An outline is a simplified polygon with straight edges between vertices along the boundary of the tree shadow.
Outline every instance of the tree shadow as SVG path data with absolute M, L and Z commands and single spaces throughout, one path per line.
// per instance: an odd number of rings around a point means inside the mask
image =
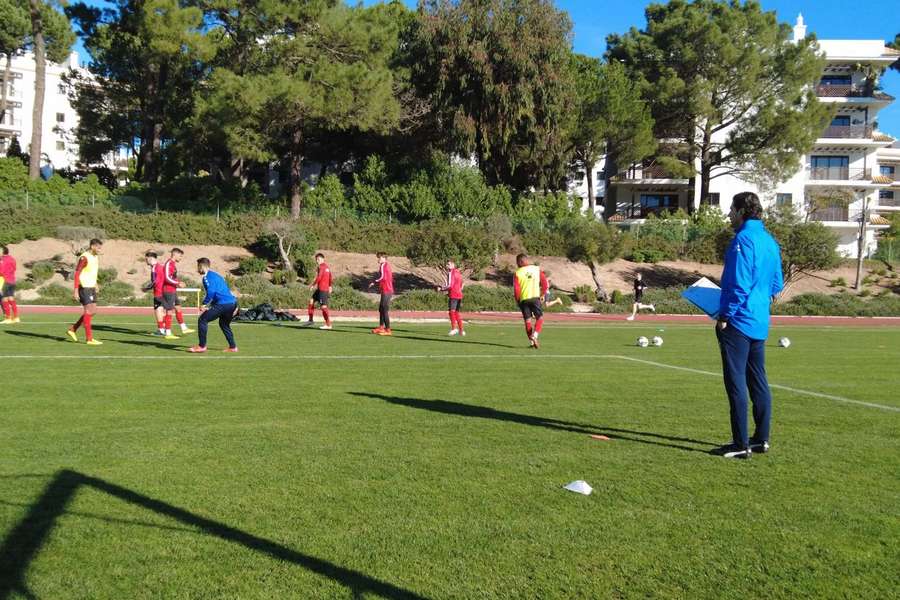
M 116 343 L 146 347 L 154 347 L 166 350 L 175 350 L 184 348 L 184 346 L 176 344 L 156 341 L 142 340 L 115 340 Z
M 129 335 L 144 335 L 147 334 L 143 331 L 131 328 L 127 328 L 104 324 L 92 325 L 93 330 L 97 331 L 119 333 Z
M 389 583 L 367 575 L 297 551 L 273 541 L 263 538 L 104 480 L 66 469 L 59 471 L 47 485 L 36 502 L 32 504 L 26 514 L 5 537 L 0 545 L 0 600 L 6 600 L 16 593 L 35 600 L 35 594 L 29 590 L 25 578 L 29 566 L 47 541 L 59 518 L 67 513 L 67 507 L 81 488 L 86 487 L 174 520 L 183 526 L 282 561 L 288 562 L 330 579 L 352 590 L 357 597 L 367 593 L 390 599 L 424 599 L 424 597 Z
M 9 335 L 32 338 L 36 338 L 65 343 L 73 343 L 70 339 L 64 336 L 57 336 L 50 334 L 45 334 L 26 331 L 18 330 L 6 330 L 5 333 Z
M 707 453 L 709 449 L 702 449 L 669 442 L 682 442 L 714 447 L 718 444 L 689 438 L 633 430 L 590 425 L 498 410 L 486 407 L 442 400 L 426 400 L 415 398 L 409 398 L 362 392 L 349 392 L 353 396 L 375 399 L 398 405 L 450 415 L 496 420 L 549 429 L 589 435 L 601 434 L 611 438 L 652 445 L 668 447 L 686 451 Z
M 397 330 L 393 330 L 393 334 L 392 337 L 400 339 L 435 342 L 469 345 L 476 345 L 497 347 L 504 348 L 519 348 L 520 346 L 511 345 L 488 342 L 470 340 L 460 337 L 456 337 L 453 339 L 449 339 L 441 337 L 423 337 L 411 335 L 397 335 Z
M 710 277 L 698 271 L 691 271 L 655 264 L 635 267 L 623 270 L 622 274 L 629 280 L 633 280 L 637 273 L 641 273 L 643 282 L 650 288 L 661 288 L 690 286 L 700 278 L 706 276 L 715 283 L 719 283 L 719 277 Z

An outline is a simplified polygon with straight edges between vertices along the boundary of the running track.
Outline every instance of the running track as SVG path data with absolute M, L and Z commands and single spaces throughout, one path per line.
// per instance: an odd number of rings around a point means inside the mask
M 867 327 L 890 326 L 900 326 L 900 317 L 853 317 L 821 316 L 772 316 L 773 324 L 785 326 L 862 326 Z M 626 323 L 623 314 L 569 313 L 545 313 L 545 319 L 549 322 L 592 324 L 605 323 Z M 642 314 L 633 323 L 679 323 L 712 324 L 707 317 L 700 315 L 668 315 Z M 392 311 L 392 317 L 399 322 L 406 321 L 447 321 L 447 313 L 438 311 Z M 516 312 L 463 313 L 463 318 L 467 321 L 495 322 L 500 321 L 520 321 L 522 317 Z M 81 306 L 54 306 L 26 305 L 19 307 L 22 314 L 77 314 L 81 312 Z M 152 313 L 151 307 L 131 307 L 105 306 L 98 309 L 99 314 L 118 315 L 143 315 L 150 317 Z M 338 320 L 364 320 L 378 321 L 378 311 L 344 311 L 332 310 L 330 314 Z M 291 310 L 292 313 L 302 317 L 306 315 L 306 310 Z M 186 308 L 186 314 L 197 314 L 197 309 Z M 317 310 L 317 321 L 322 318 Z

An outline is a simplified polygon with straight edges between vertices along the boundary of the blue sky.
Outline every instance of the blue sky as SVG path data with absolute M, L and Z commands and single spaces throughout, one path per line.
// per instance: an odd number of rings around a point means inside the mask
M 881 39 L 890 42 L 900 30 L 897 0 L 857 0 L 850 2 L 846 0 L 762 0 L 763 9 L 776 11 L 780 21 L 793 24 L 798 13 L 803 13 L 809 32 L 813 32 L 821 39 Z M 650 2 L 646 0 L 556 0 L 556 5 L 569 13 L 573 22 L 575 51 L 599 57 L 605 52 L 607 34 L 626 32 L 632 25 L 641 28 L 645 24 L 643 10 Z M 900 100 L 878 113 L 880 129 L 900 138 Z M 889 70 L 882 80 L 884 91 L 900 99 L 900 73 Z M 87 0 L 92 4 L 104 5 L 103 0 Z M 415 0 L 403 0 L 408 6 L 415 7 Z M 378 0 L 363 0 L 368 5 Z M 84 55 L 79 42 L 78 49 Z

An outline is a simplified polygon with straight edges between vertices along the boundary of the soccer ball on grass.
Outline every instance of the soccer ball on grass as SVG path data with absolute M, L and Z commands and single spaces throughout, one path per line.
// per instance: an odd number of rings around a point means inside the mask
M 790 339 L 786 337 L 783 337 L 779 339 L 779 346 L 783 348 L 787 348 L 790 347 L 791 343 Z
M 659 336 L 656 336 L 652 338 L 652 345 L 658 347 L 662 346 L 663 344 L 663 338 Z
M 644 348 L 649 346 L 649 342 L 648 338 L 642 336 L 638 338 L 636 342 L 637 346 Z

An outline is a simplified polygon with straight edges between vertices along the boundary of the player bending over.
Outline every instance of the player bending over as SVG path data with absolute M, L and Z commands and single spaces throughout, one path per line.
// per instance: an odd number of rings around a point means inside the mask
M 178 287 L 183 287 L 177 276 L 177 264 L 183 257 L 183 251 L 179 248 L 173 248 L 163 267 L 162 304 L 166 312 L 164 319 L 164 329 L 165 339 L 179 339 L 171 331 L 173 314 L 179 324 L 183 335 L 194 331 L 185 324 L 180 302 L 177 293 Z
M 9 249 L 5 244 L 0 247 L 0 298 L 2 298 L 2 306 L 4 317 L 0 324 L 14 324 L 21 323 L 18 314 L 18 310 L 15 298 L 16 282 L 16 274 L 17 264 L 15 259 L 9 253 Z
M 463 296 L 463 288 L 464 286 L 462 274 L 457 267 L 455 261 L 451 259 L 447 261 L 446 265 L 447 271 L 447 281 L 446 285 L 437 287 L 437 291 L 448 293 L 448 309 L 451 328 L 448 334 L 450 336 L 461 335 L 466 336 L 460 312 Z
M 310 290 L 314 290 L 313 294 L 308 303 L 308 321 L 303 325 L 312 326 L 314 318 L 315 304 L 319 304 L 325 323 L 320 329 L 325 330 L 332 330 L 328 305 L 329 298 L 332 291 L 332 275 L 329 267 L 325 261 L 325 256 L 321 253 L 316 253 L 315 259 L 318 266 L 315 280 L 309 287 Z
M 190 348 L 188 352 L 197 353 L 207 352 L 207 343 L 208 323 L 218 319 L 220 328 L 225 336 L 228 346 L 223 352 L 238 352 L 231 326 L 231 321 L 238 311 L 237 299 L 230 290 L 227 283 L 221 275 L 211 270 L 211 264 L 209 258 L 200 258 L 197 262 L 197 270 L 202 276 L 202 283 L 205 293 L 201 308 L 201 314 L 198 320 L 198 345 Z
M 630 321 L 634 320 L 638 311 L 642 309 L 648 309 L 655 312 L 655 308 L 653 304 L 642 304 L 642 298 L 644 289 L 648 286 L 642 282 L 642 274 L 638 271 L 634 283 L 634 300 L 632 314 L 625 319 Z
M 158 255 L 152 251 L 145 252 L 145 259 L 147 264 L 150 268 L 150 282 L 149 286 L 145 287 L 144 291 L 153 291 L 153 308 L 157 325 L 157 335 L 165 335 L 165 310 L 163 306 L 162 290 L 164 277 L 163 266 L 158 260 Z
M 535 349 L 539 348 L 538 338 L 542 329 L 543 319 L 542 303 L 548 288 L 548 281 L 543 271 L 536 265 L 531 265 L 527 254 L 520 254 L 516 257 L 517 269 L 514 278 L 514 289 L 515 297 L 524 318 L 525 330 L 531 346 Z
M 96 312 L 96 300 L 99 290 L 98 278 L 99 268 L 99 255 L 103 245 L 101 240 L 95 238 L 90 240 L 88 249 L 79 256 L 76 266 L 74 278 L 74 287 L 73 298 L 83 306 L 83 314 L 67 332 L 68 337 L 73 341 L 78 342 L 77 329 L 83 324 L 88 345 L 102 345 L 102 342 L 93 338 L 92 327 L 92 319 Z
M 392 270 L 387 260 L 387 255 L 383 252 L 378 252 L 376 255 L 379 265 L 379 278 L 369 284 L 369 289 L 378 284 L 380 292 L 379 315 L 379 326 L 371 331 L 372 333 L 384 336 L 392 336 L 389 312 L 390 304 L 394 291 Z

